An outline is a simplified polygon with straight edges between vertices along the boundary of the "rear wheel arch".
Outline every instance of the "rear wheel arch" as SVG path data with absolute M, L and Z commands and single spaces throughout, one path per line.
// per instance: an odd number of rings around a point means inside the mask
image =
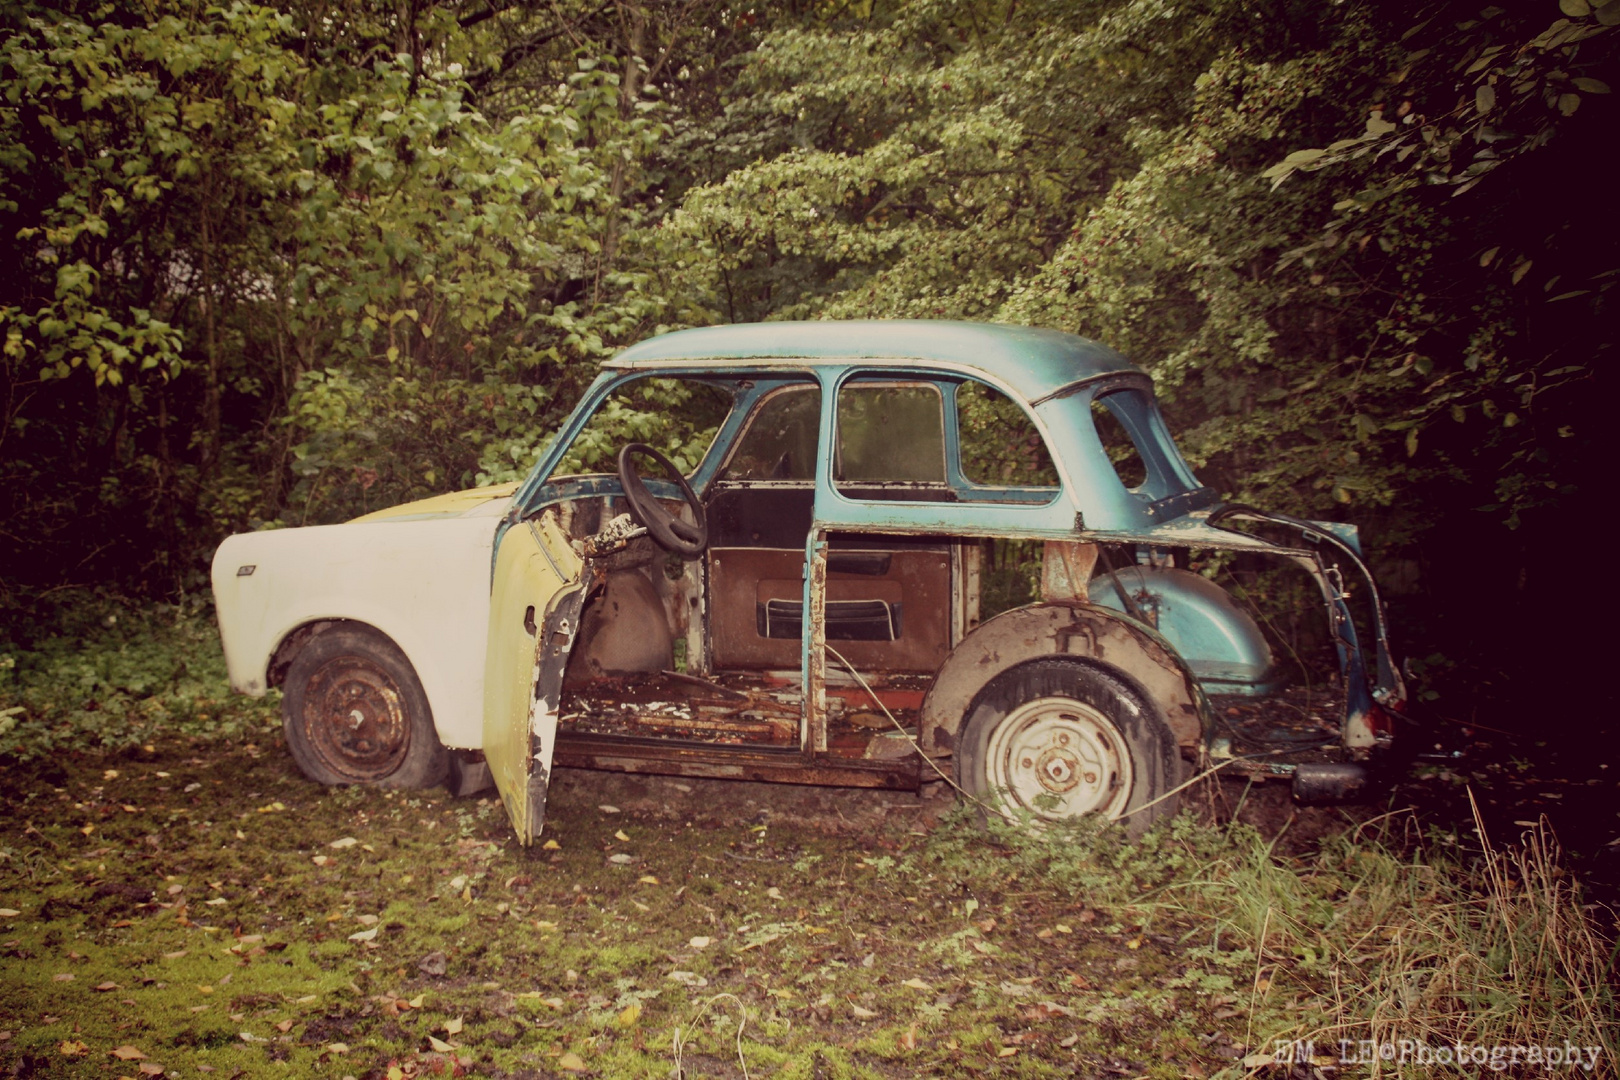
M 975 701 L 993 680 L 1023 663 L 1050 658 L 1092 662 L 1133 688 L 1157 714 L 1184 755 L 1200 751 L 1211 720 L 1207 701 L 1189 669 L 1162 638 L 1114 611 L 1079 601 L 1057 601 L 1031 605 L 1005 612 L 975 628 L 958 644 L 937 673 L 920 709 L 920 738 L 923 751 L 931 756 L 946 756 L 955 752 Z

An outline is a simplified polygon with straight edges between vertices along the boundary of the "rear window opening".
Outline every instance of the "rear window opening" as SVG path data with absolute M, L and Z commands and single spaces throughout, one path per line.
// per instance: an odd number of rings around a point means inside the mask
M 1128 405 L 1140 405 L 1129 397 L 1141 398 L 1140 391 L 1121 390 L 1099 396 L 1091 402 L 1091 412 L 1098 436 L 1120 481 L 1128 490 L 1140 489 L 1148 480 L 1148 471 L 1140 449 L 1116 411 Z

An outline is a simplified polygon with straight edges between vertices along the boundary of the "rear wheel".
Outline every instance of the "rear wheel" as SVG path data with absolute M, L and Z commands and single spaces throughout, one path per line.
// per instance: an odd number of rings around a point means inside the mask
M 448 770 L 448 755 L 438 738 L 427 699 L 408 660 L 395 644 L 373 630 L 343 627 L 315 635 L 297 655 L 287 671 L 283 702 L 284 731 L 291 756 L 308 778 L 327 785 L 361 784 L 400 788 L 428 788 L 444 783 Z
M 1037 823 L 1068 820 L 1090 814 L 1123 821 L 1132 836 L 1140 835 L 1155 821 L 1175 813 L 1176 799 L 1163 797 L 1179 782 L 1180 760 L 1173 734 L 1139 693 L 1121 679 L 1094 665 L 1051 659 L 1030 662 L 1003 673 L 985 686 L 971 706 L 956 760 L 958 781 L 966 791 L 1014 822 L 1029 817 Z

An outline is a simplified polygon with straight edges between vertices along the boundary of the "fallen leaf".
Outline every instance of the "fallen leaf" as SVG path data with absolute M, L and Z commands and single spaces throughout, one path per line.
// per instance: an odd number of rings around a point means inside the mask
M 329 857 L 323 854 L 324 855 L 317 855 L 312 858 L 312 862 L 318 867 L 323 867 L 332 861 Z
M 270 1040 L 257 1036 L 247 1031 L 243 1031 L 238 1034 L 239 1039 L 245 1043 L 265 1043 Z
M 767 889 L 766 895 L 770 898 L 775 900 L 779 900 L 783 899 L 783 895 L 778 887 L 771 887 Z
M 337 850 L 342 850 L 356 845 L 358 842 L 354 837 L 346 836 L 328 843 L 328 847 Z
M 689 971 L 676 970 L 670 972 L 667 978 L 681 985 L 696 988 L 704 987 L 709 983 L 705 977 Z
M 58 1051 L 62 1056 L 72 1058 L 84 1056 L 88 1051 L 88 1047 L 85 1043 L 75 1040 L 64 1040 L 58 1043 Z
M 553 851 L 561 850 L 561 845 L 554 839 L 547 839 L 542 846 L 542 850 Z
M 453 1045 L 445 1041 L 439 1039 L 429 1034 L 427 1037 L 431 1048 L 440 1053 L 448 1053 L 456 1049 Z
M 1059 1041 L 1058 1045 L 1062 1048 L 1071 1048 L 1077 1044 L 1079 1040 L 1079 1034 L 1068 1036 Z
M 22 914 L 19 910 L 8 908 L 0 908 L 0 918 L 15 918 Z
M 1016 1047 L 1002 1047 L 998 1052 L 998 1057 L 1005 1058 L 1016 1055 L 1018 1051 Z
M 643 875 L 638 879 L 638 883 L 653 885 L 657 885 L 661 884 L 660 880 L 654 875 Z
M 712 942 L 712 938 L 705 936 L 694 936 L 689 941 L 689 947 L 696 949 L 702 949 L 708 947 Z
M 144 1062 L 138 1066 L 139 1072 L 146 1076 L 160 1077 L 164 1075 L 165 1070 L 163 1066 L 158 1064 L 148 1062 Z
M 286 1019 L 275 1024 L 274 1026 L 283 1033 L 289 1032 L 295 1022 L 290 1019 Z
M 1274 1064 L 1275 1060 L 1271 1054 L 1262 1052 L 1247 1056 L 1243 1059 L 1242 1064 L 1245 1069 L 1255 1069 Z
M 424 1007 L 425 995 L 418 995 L 407 1002 L 411 1009 L 420 1009 Z
M 874 1011 L 865 1008 L 859 1005 L 851 1005 L 851 1013 L 858 1018 L 863 1019 L 870 1019 L 875 1018 L 879 1015 Z
M 459 1016 L 450 1020 L 445 1024 L 444 1029 L 448 1035 L 453 1036 L 459 1034 L 463 1029 L 464 1019 Z
M 599 805 L 598 809 L 605 814 L 616 814 L 621 813 L 620 807 L 605 804 Z
M 325 1048 L 326 1052 L 341 1055 L 349 1053 L 349 1045 L 339 1042 L 328 1044 Z
M 622 842 L 627 842 L 631 840 L 630 836 L 621 829 L 616 831 L 614 835 L 614 838 Z
M 633 1003 L 620 1012 L 616 1020 L 617 1024 L 622 1028 L 629 1028 L 635 1026 L 641 1015 L 641 1008 L 639 1004 Z
M 110 981 L 106 981 L 95 986 L 93 989 L 99 992 L 107 992 L 119 989 L 119 984 Z
M 562 1054 L 556 1061 L 557 1068 L 572 1072 L 583 1072 L 588 1070 L 584 1061 L 576 1054 L 570 1051 Z
M 913 1024 L 897 1038 L 898 1045 L 903 1049 L 910 1051 L 916 1049 L 918 1031 L 917 1026 Z
M 210 985 L 205 985 L 199 984 L 197 988 L 200 994 L 211 995 L 214 991 L 214 987 Z
M 72 973 L 59 973 L 53 976 L 53 981 L 60 982 L 67 982 L 74 981 L 75 977 Z
M 1126 947 L 1132 950 L 1140 949 L 1145 939 L 1140 935 L 1125 943 Z
M 443 952 L 432 952 L 419 959 L 416 966 L 422 973 L 433 976 L 443 976 L 447 969 L 447 958 Z
M 358 942 L 368 942 L 373 940 L 377 935 L 380 928 L 375 926 L 370 929 L 354 933 L 348 936 L 348 940 Z
M 228 904 L 229 902 L 226 898 L 220 897 L 215 897 L 205 901 L 205 906 L 223 906 Z
M 919 978 L 914 978 L 903 981 L 902 985 L 915 989 L 925 991 L 930 991 L 934 988 Z
M 147 1056 L 137 1048 L 131 1045 L 126 1044 L 118 1047 L 110 1051 L 110 1055 L 123 1060 L 144 1060 Z
M 451 879 L 448 887 L 453 891 L 458 892 L 464 889 L 467 883 L 467 878 L 463 875 L 459 875 Z
M 1068 935 L 1073 933 L 1072 928 L 1064 924 L 1055 924 L 1054 928 L 1057 933 Z
M 634 856 L 622 853 L 618 853 L 609 856 L 608 861 L 613 864 L 618 865 L 627 865 L 633 863 L 635 860 Z

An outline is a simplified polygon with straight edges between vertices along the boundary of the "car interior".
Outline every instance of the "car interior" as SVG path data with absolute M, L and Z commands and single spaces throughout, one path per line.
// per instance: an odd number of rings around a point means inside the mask
M 701 498 L 708 543 L 698 558 L 683 562 L 642 536 L 604 559 L 605 581 L 587 603 L 567 674 L 559 716 L 560 740 L 573 733 L 794 749 L 801 745 L 800 696 L 806 544 L 811 527 L 822 393 L 818 383 L 788 379 L 757 399 Z M 828 644 L 861 675 L 859 680 L 828 656 L 828 754 L 851 759 L 907 755 L 921 699 L 955 642 L 979 620 L 977 581 L 982 541 L 944 536 L 860 534 L 835 532 L 828 540 L 825 624 Z M 949 390 L 931 381 L 874 378 L 849 381 L 841 388 L 832 476 L 840 493 L 865 500 L 899 499 L 953 502 L 961 496 L 947 478 L 945 427 Z M 569 535 L 585 541 L 629 507 L 616 493 L 577 499 L 555 507 Z M 692 406 L 687 430 L 719 429 L 721 409 Z M 1048 476 L 1038 477 L 1040 490 L 1057 493 Z M 635 409 L 633 401 L 617 405 L 619 417 Z

